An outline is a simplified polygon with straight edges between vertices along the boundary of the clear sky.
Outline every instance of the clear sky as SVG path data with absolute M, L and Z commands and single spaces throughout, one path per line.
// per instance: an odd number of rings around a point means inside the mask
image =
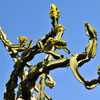
M 92 59 L 87 63 L 83 65 L 80 69 L 80 73 L 88 80 L 90 80 L 98 77 L 97 72 L 98 65 L 100 64 L 100 0 L 0 0 L 0 25 L 2 29 L 6 34 L 9 40 L 13 43 L 18 43 L 17 38 L 17 36 L 23 36 L 23 35 L 27 36 L 29 40 L 32 39 L 34 40 L 33 46 L 36 42 L 36 41 L 47 33 L 50 32 L 52 26 L 51 24 L 51 20 L 49 17 L 50 4 L 53 3 L 58 7 L 61 12 L 61 16 L 59 20 L 59 24 L 62 24 L 66 29 L 62 38 L 62 40 L 63 40 L 67 41 L 68 45 L 66 46 L 70 49 L 71 53 L 69 55 L 62 50 L 63 51 L 57 51 L 61 54 L 64 54 L 65 57 L 71 57 L 73 53 L 79 53 L 84 52 L 86 46 L 89 38 L 86 36 L 83 22 L 86 21 L 92 25 L 96 30 L 98 34 L 98 44 L 97 53 L 96 57 Z M 56 86 L 51 90 L 47 86 L 45 90 L 47 94 L 53 98 L 53 100 L 96 100 L 100 98 L 100 86 L 97 86 L 95 89 L 91 90 L 87 90 L 82 84 L 77 81 L 70 68 L 57 69 L 53 71 L 50 72 L 56 82 Z M 11 71 L 12 73 L 14 63 L 9 55 L 9 54 L 4 47 L 1 41 L 0 42 L 0 93 L 0 100 L 3 100 L 3 94 L 5 89 L 5 85 L 9 78 Z M 32 60 L 31 64 L 36 64 L 38 61 L 42 61 L 45 55 L 46 54 L 42 54 L 42 56 L 40 55 L 34 57 L 36 58 Z

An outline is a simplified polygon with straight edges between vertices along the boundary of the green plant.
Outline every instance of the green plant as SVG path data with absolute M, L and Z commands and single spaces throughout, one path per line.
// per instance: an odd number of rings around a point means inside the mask
M 26 47 L 25 45 L 27 40 L 27 38 L 26 36 L 20 37 L 18 37 L 19 44 L 13 44 L 8 40 L 6 35 L 0 27 L 0 38 L 2 42 L 12 58 L 15 63 L 14 66 L 14 70 L 13 70 L 7 83 L 6 84 L 6 90 L 4 94 L 4 100 L 36 100 L 36 98 L 34 92 L 35 91 L 37 91 L 37 100 L 43 100 L 47 99 L 48 100 L 52 100 L 52 98 L 47 95 L 44 91 L 45 85 L 51 88 L 53 88 L 56 84 L 52 77 L 49 73 L 50 71 L 55 69 L 57 68 L 61 68 L 70 66 L 71 69 L 73 73 L 77 80 L 83 84 L 87 89 L 92 89 L 98 85 L 100 84 L 100 77 L 99 77 L 90 81 L 86 80 L 80 73 L 78 69 L 80 67 L 85 63 L 91 60 L 91 58 L 94 58 L 96 54 L 97 46 L 97 33 L 93 27 L 87 22 L 84 22 L 86 31 L 86 35 L 89 36 L 89 42 L 86 47 L 84 52 L 83 52 L 79 54 L 73 54 L 71 58 L 65 57 L 56 52 L 56 49 L 64 49 L 65 52 L 69 54 L 71 52 L 66 48 L 67 42 L 62 40 L 61 39 L 65 29 L 61 24 L 58 24 L 58 21 L 60 16 L 60 12 L 58 8 L 53 4 L 51 4 L 50 7 L 50 17 L 52 21 L 52 27 L 51 31 L 44 36 L 45 37 L 40 38 L 34 46 L 32 46 L 33 40 L 30 40 Z M 43 61 L 40 62 L 35 65 L 30 65 L 28 62 L 34 59 L 35 55 L 39 54 L 40 53 L 45 53 L 47 54 Z M 17 88 L 18 86 L 17 97 L 15 97 L 15 88 Z M 98 67 L 98 75 L 100 75 L 100 64 Z M 26 71 L 25 67 L 26 65 L 29 69 L 28 72 Z M 21 80 L 21 81 L 18 85 L 18 76 Z M 36 83 L 36 82 L 39 77 L 40 77 L 40 79 L 39 83 Z M 19 52 L 21 52 L 21 56 L 19 56 Z M 52 56 L 55 59 L 53 60 L 52 61 Z M 49 81 L 46 81 L 46 79 L 49 79 Z

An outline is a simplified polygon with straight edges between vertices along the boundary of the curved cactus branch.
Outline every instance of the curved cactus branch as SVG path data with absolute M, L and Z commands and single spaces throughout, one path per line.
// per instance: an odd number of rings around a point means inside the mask
M 72 58 L 70 60 L 70 66 L 73 73 L 77 80 L 83 84 L 84 86 L 86 84 L 87 80 L 84 79 L 79 72 L 78 67 L 78 63 L 76 59 L 78 54 L 73 54 Z
M 95 36 L 94 38 L 90 38 L 89 42 L 85 49 L 86 52 L 79 54 L 73 54 L 73 55 L 70 61 L 70 66 L 73 73 L 77 80 L 83 84 L 87 89 L 91 89 L 95 87 L 100 84 L 100 82 L 98 81 L 100 81 L 98 77 L 98 79 L 94 79 L 90 81 L 90 82 L 83 78 L 81 74 L 79 72 L 78 67 L 82 66 L 83 64 L 87 62 L 96 55 L 97 42 L 97 38 Z
M 74 54 L 71 59 L 70 62 L 70 66 L 73 73 L 77 80 L 83 84 L 87 89 L 92 89 L 96 87 L 96 86 L 100 84 L 100 78 L 94 79 L 89 82 L 89 81 L 84 78 L 83 77 L 80 73 L 78 69 L 78 63 L 76 59 L 77 55 L 78 54 Z

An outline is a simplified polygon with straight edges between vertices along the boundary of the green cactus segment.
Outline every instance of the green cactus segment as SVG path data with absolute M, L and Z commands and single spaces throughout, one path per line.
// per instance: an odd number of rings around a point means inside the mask
M 60 16 L 60 12 L 58 8 L 53 4 L 51 4 L 50 7 L 51 9 L 49 13 L 51 19 L 58 19 Z
M 26 41 L 27 41 L 27 37 L 25 36 L 20 37 L 22 38 L 19 37 L 17 38 L 20 43 L 18 44 L 12 44 L 7 38 L 6 34 L 0 29 L 0 37 L 3 43 L 6 48 L 12 48 L 19 52 L 21 52 L 27 49 L 28 48 L 30 48 L 33 42 L 33 40 L 30 40 L 28 44 L 27 43 L 27 47 L 25 47 Z
M 14 62 L 17 62 L 18 58 L 19 60 L 18 51 L 16 49 L 12 48 L 11 49 L 12 44 L 7 38 L 6 34 L 4 34 L 6 33 L 2 31 L 1 26 L 0 29 L 0 38 L 6 49 L 9 53 L 12 58 L 13 58 Z
M 85 49 L 87 54 L 92 58 L 95 57 L 97 49 L 97 39 L 95 38 L 91 39 L 90 39 L 88 44 Z
M 94 42 L 93 45 L 91 52 L 91 58 L 92 58 L 96 55 L 97 47 L 97 39 L 95 38 L 93 42 Z
M 21 46 L 25 46 L 26 42 L 28 39 L 26 36 L 21 36 L 23 37 L 17 37 L 18 41 L 19 41 Z
M 48 51 L 52 49 L 53 45 L 52 40 L 54 38 L 49 38 L 44 45 L 43 50 L 44 51 Z
M 89 42 L 85 49 L 86 53 L 89 54 L 90 54 L 91 49 L 93 45 L 93 40 L 89 40 Z
M 51 50 L 54 45 L 56 48 L 57 49 L 65 49 L 67 44 L 67 43 L 68 42 L 57 39 L 53 39 L 51 36 L 44 45 L 44 51 L 48 51 Z
M 73 54 L 72 58 L 70 60 L 70 66 L 73 73 L 77 80 L 81 83 L 88 89 L 92 89 L 96 87 L 98 85 L 99 85 L 98 79 L 94 79 L 90 81 L 88 81 L 84 78 L 82 76 L 79 71 L 78 67 L 78 63 L 76 59 L 77 59 L 78 55 L 79 54 Z M 100 65 L 98 68 L 98 74 L 100 74 Z
M 100 63 L 98 66 L 98 71 L 97 73 L 100 77 Z
M 30 48 L 32 46 L 33 42 L 33 40 L 30 40 L 27 45 L 26 48 Z
M 45 86 L 45 77 L 46 79 L 45 74 L 41 74 L 43 75 L 40 75 L 40 80 L 39 85 L 40 83 L 39 88 L 39 90 L 37 96 L 37 100 L 45 100 L 44 90 Z
M 51 88 L 53 88 L 56 84 L 56 83 L 51 75 L 47 74 L 47 79 L 48 77 L 49 81 L 45 81 L 45 84 Z
M 39 91 L 40 84 L 36 83 L 35 85 L 35 89 L 38 93 Z M 44 95 L 46 99 L 47 100 L 51 100 L 53 99 L 49 96 L 43 91 Z
M 46 81 L 45 80 L 45 84 L 51 88 L 55 87 L 54 86 L 54 84 L 52 82 Z
M 67 44 L 67 42 L 65 41 L 55 39 L 54 42 L 53 42 L 57 49 L 65 49 Z
M 76 59 L 78 54 L 73 54 L 72 58 L 70 60 L 70 67 L 73 73 L 77 80 L 83 84 L 84 85 L 85 85 L 87 80 L 84 79 L 79 72 L 78 67 L 78 63 Z
M 50 10 L 49 15 L 52 20 L 52 25 L 53 25 L 52 29 L 54 32 L 53 33 L 56 37 L 56 35 L 58 32 L 58 27 L 57 29 L 58 23 L 58 19 L 60 16 L 60 12 L 58 8 L 53 4 L 50 5 Z
M 89 23 L 85 21 L 85 23 L 84 21 L 86 33 L 89 37 L 94 38 L 92 37 L 97 37 L 97 33 L 95 29 L 89 24 L 87 24 Z
M 69 49 L 65 48 L 64 51 L 68 53 L 69 55 L 70 53 Z

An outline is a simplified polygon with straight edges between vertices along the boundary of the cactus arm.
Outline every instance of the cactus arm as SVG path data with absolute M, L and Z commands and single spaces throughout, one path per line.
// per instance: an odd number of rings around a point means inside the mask
M 47 79 L 48 77 L 49 81 L 45 81 L 45 84 L 51 88 L 53 88 L 56 84 L 56 83 L 51 75 L 47 74 Z
M 58 23 L 58 19 L 60 16 L 60 12 L 58 8 L 53 4 L 50 5 L 50 10 L 49 15 L 52 20 L 52 26 L 53 24 L 52 31 L 49 33 L 48 33 L 43 37 L 37 41 L 37 44 L 39 48 L 43 48 L 45 46 L 43 46 L 46 42 L 48 38 L 53 37 L 53 39 L 55 35 L 56 36 L 58 32 L 58 27 L 57 29 Z
M 86 84 L 87 80 L 84 79 L 79 72 L 78 67 L 78 63 L 76 59 L 77 58 L 77 54 L 73 54 L 72 58 L 70 60 L 70 66 L 73 73 L 77 80 L 83 84 L 84 86 Z
M 14 48 L 16 51 L 21 52 L 27 49 L 28 48 L 24 47 L 26 43 L 26 37 L 24 35 L 21 39 L 21 43 L 19 44 L 12 44 L 8 39 L 7 41 L 6 35 L 1 29 L 0 32 L 1 36 L 0 36 L 2 41 L 4 45 L 5 46 L 9 48 Z M 30 40 L 27 46 L 28 47 L 30 47 L 32 45 L 32 41 L 34 40 Z M 24 39 L 25 37 L 25 41 Z M 22 42 L 23 42 L 23 43 L 22 44 Z
M 45 86 L 45 77 L 46 79 L 44 72 L 41 76 L 40 74 L 40 80 L 39 85 L 40 83 L 39 88 L 39 90 L 37 96 L 37 100 L 45 100 L 44 90 Z
M 100 84 L 100 78 L 94 79 L 93 79 L 90 81 L 89 81 L 84 78 L 83 77 L 80 73 L 78 67 L 78 63 L 76 59 L 77 58 L 77 54 L 74 54 L 71 59 L 70 62 L 70 66 L 73 73 L 77 80 L 81 83 L 88 89 L 92 89 L 96 87 L 96 86 Z
M 12 48 L 10 48 L 4 44 L 4 45 L 6 49 L 9 53 L 12 58 L 13 58 L 14 62 L 18 62 L 17 61 L 19 58 L 18 51 Z M 0 38 L 3 43 L 11 44 L 12 44 L 7 38 L 6 34 L 4 34 L 6 33 L 2 31 L 0 26 Z M 3 41 L 4 41 L 5 42 L 3 42 Z
M 57 38 L 54 39 L 53 37 L 49 37 L 44 45 L 43 44 L 40 40 L 38 43 L 39 46 L 40 44 L 40 47 L 44 53 L 49 54 L 50 54 L 56 59 L 63 57 L 51 49 L 54 47 L 56 48 L 54 49 L 64 49 L 69 55 L 70 51 L 66 48 L 67 42 L 64 41 L 59 39 L 59 37 L 63 35 L 64 29 L 65 28 L 61 25 L 58 25 L 59 29 L 59 34 L 58 32 Z
M 87 24 L 89 23 L 85 21 L 84 23 L 85 25 L 86 35 L 87 35 L 92 38 L 97 37 L 97 33 L 95 29 L 89 24 Z
M 58 29 L 57 28 L 58 24 L 58 20 L 60 16 L 60 12 L 58 8 L 53 4 L 50 5 L 50 10 L 49 15 L 52 20 L 52 24 L 53 26 L 52 30 L 56 33 L 53 34 L 56 36 L 58 32 L 57 33 Z
M 85 23 L 88 27 L 85 26 L 86 32 L 86 34 L 90 37 L 89 42 L 85 49 L 85 52 L 84 52 L 80 54 L 73 54 L 73 55 L 70 61 L 70 66 L 73 73 L 77 80 L 83 84 L 87 89 L 91 89 L 97 86 L 97 84 L 98 86 L 100 82 L 98 80 L 100 79 L 94 79 L 90 81 L 88 81 L 82 77 L 82 76 L 79 72 L 78 67 L 82 66 L 82 65 L 90 60 L 90 59 L 95 57 L 97 48 L 97 39 L 96 36 L 98 35 L 92 32 L 95 32 L 95 29 L 94 29 L 89 25 L 86 23 Z M 88 28 L 89 27 L 89 30 Z
M 96 54 L 97 48 L 97 38 L 93 38 L 91 39 L 90 37 L 88 45 L 86 46 L 85 50 L 87 54 L 90 58 L 94 58 Z
M 52 100 L 53 99 L 49 96 L 43 91 L 43 93 L 46 99 L 48 100 Z M 40 84 L 36 83 L 35 85 L 35 89 L 38 93 L 39 92 L 39 88 Z

